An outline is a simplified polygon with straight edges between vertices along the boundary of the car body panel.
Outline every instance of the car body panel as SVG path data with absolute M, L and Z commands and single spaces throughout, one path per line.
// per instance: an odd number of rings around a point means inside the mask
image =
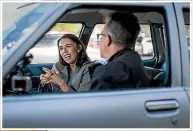
M 186 8 L 190 7 L 190 5 L 186 3 L 187 4 L 183 3 L 185 4 L 174 3 L 175 8 L 176 12 L 176 15 L 175 13 L 178 23 L 178 30 L 180 36 L 182 36 L 178 38 L 180 38 L 180 44 L 179 42 L 180 49 L 179 47 L 180 51 L 181 63 L 183 68 L 181 68 L 182 74 L 181 76 L 183 76 L 182 79 L 182 85 L 185 86 L 189 86 L 190 84 L 190 71 L 185 69 L 190 69 L 190 66 L 188 52 L 188 47 L 187 43 L 186 34 L 185 28 L 184 28 L 185 24 L 183 16 L 183 11 L 182 13 L 183 8 L 185 8 L 186 6 Z M 180 26 L 183 25 L 184 25 L 184 26 Z
M 182 88 L 173 88 L 169 89 L 159 89 L 135 90 L 107 92 L 100 92 L 72 94 L 65 94 L 61 95 L 57 94 L 47 95 L 38 95 L 35 97 L 30 96 L 22 97 L 12 97 L 4 98 L 3 103 L 3 127 L 6 128 L 73 128 L 115 128 L 159 128 L 182 128 L 189 127 L 189 102 L 188 98 L 186 94 Z M 173 110 L 162 111 L 148 112 L 145 107 L 146 102 L 151 101 L 166 101 L 169 100 L 176 100 L 178 103 L 180 108 Z M 172 123 L 172 119 L 176 119 L 175 118 L 179 121 L 176 125 Z
M 190 100 L 190 87 L 185 87 L 185 90 Z

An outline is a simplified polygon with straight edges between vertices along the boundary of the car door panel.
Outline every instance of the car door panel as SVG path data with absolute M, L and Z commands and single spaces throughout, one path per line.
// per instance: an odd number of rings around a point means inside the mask
M 184 88 L 190 100 L 190 88 L 188 87 L 186 87 Z
M 175 11 L 176 18 L 178 22 L 178 28 L 179 32 L 178 30 L 180 37 L 179 36 L 180 43 L 180 47 L 181 57 L 184 58 L 180 61 L 182 61 L 183 68 L 181 69 L 182 71 L 182 82 L 184 86 L 189 86 L 190 84 L 190 70 L 186 70 L 191 68 L 190 67 L 188 56 L 188 48 L 186 36 L 186 29 L 184 25 L 185 25 L 185 23 L 183 15 L 183 9 L 185 8 L 190 9 L 190 3 L 186 2 L 183 3 L 174 3 L 174 5 L 176 12 Z M 190 20 L 190 17 L 189 18 Z
M 189 101 L 188 97 L 183 88 L 175 88 L 165 89 L 161 89 L 133 90 L 124 91 L 104 92 L 99 92 L 72 94 L 63 94 L 43 95 L 34 97 L 32 96 L 20 97 L 12 99 L 12 97 L 4 98 L 3 103 L 4 103 L 3 110 L 3 127 L 6 128 L 73 128 L 93 128 L 91 127 L 99 128 L 97 127 L 104 128 L 108 127 L 110 128 L 117 127 L 121 128 L 125 127 L 130 128 L 165 128 L 163 127 L 172 128 L 189 128 Z M 151 111 L 147 111 L 146 107 L 148 102 L 155 102 L 161 102 L 172 101 L 170 100 L 176 101 L 179 105 L 176 109 L 160 110 Z

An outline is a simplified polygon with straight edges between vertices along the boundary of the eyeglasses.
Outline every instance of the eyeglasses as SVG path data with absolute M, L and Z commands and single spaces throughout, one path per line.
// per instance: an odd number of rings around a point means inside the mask
M 98 44 L 101 40 L 104 35 L 105 37 L 105 34 L 97 34 L 97 42 Z

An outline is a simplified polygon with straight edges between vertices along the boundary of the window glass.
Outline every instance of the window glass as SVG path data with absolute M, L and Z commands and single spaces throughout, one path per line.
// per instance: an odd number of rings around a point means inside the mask
M 186 36 L 188 47 L 188 51 L 190 56 L 190 25 L 185 25 L 186 29 Z
M 154 52 L 152 42 L 150 30 L 150 26 L 148 25 L 139 25 L 141 26 L 141 30 L 138 37 L 136 41 L 135 48 L 135 49 L 140 55 L 142 59 L 142 60 L 146 60 L 151 59 L 154 57 Z M 99 48 L 97 42 L 97 34 L 100 34 L 104 26 L 104 24 L 97 24 L 94 28 L 94 29 L 91 35 L 87 48 L 87 52 L 91 60 L 101 60 L 102 58 L 101 59 Z
M 14 48 L 19 48 L 20 44 L 22 44 L 22 43 L 18 41 L 22 41 L 26 39 L 43 23 L 44 19 L 52 14 L 61 4 L 59 3 L 7 3 L 3 4 L 3 27 L 2 32 L 3 40 L 2 44 L 3 52 L 3 57 L 10 57 L 9 54 L 14 52 Z
M 188 47 L 189 59 L 190 57 L 190 22 L 189 24 L 190 20 L 190 10 L 186 8 L 183 9 L 183 14 L 185 25 L 186 32 L 186 36 Z
M 47 32 L 37 44 L 31 49 L 30 49 L 28 53 L 31 53 L 33 56 L 32 62 L 30 63 L 35 64 L 50 63 L 54 63 L 58 61 L 58 53 L 57 42 L 59 38 L 63 35 L 68 33 L 73 34 L 74 34 L 77 36 L 79 36 L 80 32 L 81 32 L 82 24 L 72 23 L 57 23 L 51 30 Z
M 86 51 L 88 55 L 92 61 L 97 60 L 103 60 L 103 58 L 101 58 L 98 44 L 97 43 L 97 34 L 100 34 L 104 26 L 104 24 L 97 24 L 94 28 L 93 32 L 92 33 L 88 44 L 87 49 Z

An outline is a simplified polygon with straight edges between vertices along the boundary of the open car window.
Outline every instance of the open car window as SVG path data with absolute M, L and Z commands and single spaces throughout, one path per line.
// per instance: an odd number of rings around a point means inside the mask
M 189 59 L 189 64 L 190 62 L 190 25 L 188 21 L 190 21 L 190 17 L 188 17 L 190 14 L 190 10 L 186 8 L 183 9 L 183 13 L 184 21 L 185 25 L 184 25 L 186 33 L 186 38 L 188 47 Z M 187 18 L 189 19 L 186 19 Z
M 33 56 L 33 60 L 32 58 L 31 64 L 38 64 L 51 63 L 55 63 L 59 60 L 58 55 L 59 52 L 58 51 L 57 43 L 58 39 L 59 39 L 65 34 L 73 34 L 79 37 L 81 30 L 83 26 L 82 24 L 78 23 L 57 23 L 51 30 L 47 32 L 33 48 L 29 50 L 28 54 L 30 54 L 30 52 Z
M 40 75 L 45 73 L 42 70 L 43 67 L 52 68 L 53 64 L 59 61 L 59 53 L 58 49 L 57 44 L 58 39 L 63 35 L 68 33 L 73 34 L 79 37 L 86 47 L 86 51 L 91 61 L 97 61 L 104 60 L 100 55 L 100 51 L 98 45 L 97 34 L 100 34 L 105 24 L 98 24 L 97 18 L 94 22 L 92 18 L 90 20 L 91 15 L 87 15 L 86 11 L 81 12 L 74 10 L 72 14 L 67 12 L 67 16 L 63 16 L 60 20 L 56 21 L 56 24 L 49 28 L 51 29 L 45 33 L 31 49 L 26 54 L 32 54 L 33 58 L 32 58 L 30 63 L 25 67 L 25 71 L 27 71 L 32 80 L 32 88 L 37 91 L 37 88 L 39 88 L 40 82 Z M 150 24 L 149 26 L 148 21 L 151 15 L 154 15 L 160 19 L 160 23 L 164 24 L 163 19 L 163 14 L 155 12 L 150 12 L 138 12 L 134 14 L 141 19 L 141 23 L 145 23 L 140 25 L 141 30 L 136 40 L 135 49 L 141 57 L 144 63 L 147 67 L 147 74 L 153 79 L 160 79 L 156 86 L 165 86 L 167 81 L 167 72 L 169 68 L 166 69 L 162 68 L 165 61 L 164 59 L 160 64 L 158 68 L 157 63 L 155 56 L 155 47 L 156 43 L 153 43 L 152 38 L 152 33 L 150 29 Z M 163 77 L 155 77 L 159 74 L 163 74 Z M 95 9 L 88 9 L 88 11 L 95 11 Z M 83 17 L 78 17 L 82 12 Z M 78 19 L 80 23 L 76 23 L 77 19 Z M 12 72 L 18 72 L 17 69 Z M 145 17 L 144 20 L 141 18 Z M 151 21 L 154 22 L 154 20 Z
M 149 60 L 153 58 L 154 58 L 154 50 L 152 41 L 151 37 L 150 26 L 147 24 L 141 24 L 141 29 L 135 44 L 135 49 L 140 55 L 143 61 L 144 60 Z M 104 24 L 96 24 L 89 40 L 87 48 L 87 52 L 91 60 L 103 60 L 100 55 L 99 47 L 97 41 L 97 34 L 100 34 L 104 26 Z
M 25 70 L 32 79 L 32 87 L 37 88 L 40 83 L 40 75 L 43 74 L 42 67 L 52 68 L 53 64 L 59 61 L 59 54 L 57 44 L 58 39 L 64 34 L 68 33 L 73 34 L 77 36 L 82 40 L 86 47 L 86 51 L 91 60 L 91 61 L 100 60 L 104 60 L 100 55 L 97 38 L 97 34 L 100 34 L 105 24 L 97 24 L 105 22 L 101 20 L 107 12 L 111 12 L 113 10 L 103 9 L 102 7 L 98 13 L 95 8 L 91 9 L 82 8 L 84 9 L 75 9 L 66 13 L 66 14 L 56 21 L 56 22 L 52 28 L 50 24 L 50 30 L 45 33 L 35 44 L 27 53 L 33 55 L 31 62 L 26 65 Z M 151 80 L 155 80 L 157 82 L 155 87 L 160 87 L 171 86 L 171 81 L 169 81 L 171 76 L 169 59 L 170 59 L 169 52 L 169 42 L 167 39 L 168 34 L 165 23 L 166 23 L 165 16 L 163 8 L 152 8 L 152 12 L 150 8 L 144 7 L 143 10 L 136 11 L 136 9 L 131 6 L 131 12 L 133 9 L 135 17 L 139 18 L 141 30 L 136 40 L 135 49 L 141 57 L 143 61 L 144 67 Z M 96 14 L 96 19 L 91 19 L 93 12 Z M 18 73 L 17 68 L 13 72 L 17 74 Z M 32 26 L 36 21 L 31 22 Z M 166 37 L 162 37 L 162 33 L 166 33 L 163 35 Z M 151 28 L 154 24 L 154 30 Z M 154 31 L 155 34 L 152 33 L 152 29 Z M 13 75 L 12 72 L 8 75 Z M 148 23 L 149 21 L 153 24 Z M 10 39 L 4 39 L 7 40 L 12 40 Z M 7 38 L 12 38 L 11 36 Z M 19 37 L 16 38 L 19 39 Z

